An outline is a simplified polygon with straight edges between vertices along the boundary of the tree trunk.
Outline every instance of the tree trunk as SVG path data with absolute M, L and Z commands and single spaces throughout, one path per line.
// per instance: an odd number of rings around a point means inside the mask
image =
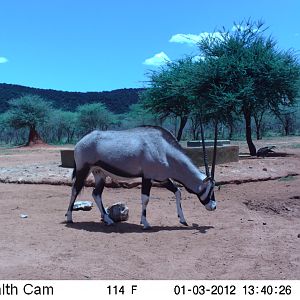
M 290 129 L 289 131 L 290 125 L 289 127 L 289 122 L 286 122 L 284 126 L 285 136 L 288 136 L 290 133 Z
M 199 134 L 198 133 L 196 128 L 194 127 L 196 126 L 192 126 L 191 128 L 193 140 L 197 140 Z
M 73 139 L 73 135 L 74 137 L 75 130 L 67 130 L 67 143 L 70 143 Z
M 255 124 L 256 128 L 256 139 L 259 140 L 261 139 L 261 130 L 262 114 L 260 118 L 258 116 L 254 117 Z
M 244 115 L 246 126 L 246 140 L 248 145 L 249 151 L 251 156 L 256 156 L 256 148 L 252 140 L 251 120 L 251 115 L 250 111 L 246 110 L 244 111 Z
M 30 126 L 30 130 L 27 144 L 25 145 L 27 146 L 31 146 L 37 144 L 42 144 L 44 143 L 40 137 L 35 127 L 36 126 Z
M 256 139 L 259 140 L 261 139 L 260 130 L 260 125 L 256 125 Z
M 61 143 L 62 138 L 63 134 L 63 130 L 59 128 L 57 131 L 57 142 L 60 143 Z
M 192 130 L 194 131 L 193 134 L 193 140 L 199 140 L 199 130 L 198 129 L 194 129 L 196 130 Z
M 292 121 L 292 117 L 290 115 L 286 115 L 284 118 L 283 126 L 284 128 L 284 132 L 286 136 L 290 135 L 292 131 L 293 127 L 292 126 L 293 122 Z
M 194 140 L 198 140 L 199 138 L 199 124 L 197 124 L 197 118 L 196 116 L 192 116 L 190 119 L 191 123 L 191 131 L 193 139 Z
M 228 139 L 231 140 L 232 140 L 233 136 L 234 126 L 233 127 L 233 122 L 230 122 L 229 124 L 229 128 Z
M 180 141 L 182 136 L 183 130 L 187 122 L 188 118 L 185 116 L 181 117 L 180 118 L 180 124 L 179 129 L 177 135 L 177 140 Z

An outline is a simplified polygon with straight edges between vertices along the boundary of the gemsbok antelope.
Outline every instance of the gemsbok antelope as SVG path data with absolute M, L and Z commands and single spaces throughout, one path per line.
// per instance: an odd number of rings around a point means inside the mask
M 162 186 L 175 193 L 178 217 L 181 223 L 187 226 L 181 206 L 181 193 L 174 181 L 182 184 L 188 192 L 196 194 L 206 209 L 211 211 L 216 209 L 216 202 L 213 195 L 214 185 L 214 180 L 200 172 L 199 170 L 186 155 L 174 136 L 168 131 L 160 127 L 152 126 L 143 126 L 127 130 L 117 131 L 94 131 L 83 137 L 76 145 L 74 151 L 75 167 L 73 173 L 73 181 L 72 192 L 69 206 L 66 214 L 67 222 L 72 222 L 72 215 L 73 205 L 78 195 L 82 189 L 86 178 L 92 172 L 95 179 L 95 187 L 92 194 L 95 201 L 100 211 L 102 219 L 108 226 L 114 223 L 106 212 L 103 205 L 102 198 L 102 194 L 107 176 L 114 176 L 130 178 L 142 177 L 141 198 L 142 206 L 141 219 L 141 223 L 145 229 L 151 228 L 146 218 L 146 210 L 149 200 L 150 191 L 153 181 L 161 182 Z

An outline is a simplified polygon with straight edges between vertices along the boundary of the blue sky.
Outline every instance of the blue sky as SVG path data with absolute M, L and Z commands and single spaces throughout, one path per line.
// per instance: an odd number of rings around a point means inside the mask
M 266 32 L 276 39 L 280 48 L 300 50 L 300 0 L 255 0 L 251 1 L 225 0 L 204 1 L 200 0 L 148 0 L 0 0 L 0 82 L 69 91 L 98 91 L 145 86 L 148 71 L 157 68 L 154 64 L 158 64 L 166 59 L 175 60 L 185 55 L 197 55 L 196 44 L 185 43 L 183 37 L 189 34 L 196 38 L 205 32 L 211 33 L 224 26 L 231 30 L 234 21 L 238 22 L 244 19 L 263 20 L 270 29 Z

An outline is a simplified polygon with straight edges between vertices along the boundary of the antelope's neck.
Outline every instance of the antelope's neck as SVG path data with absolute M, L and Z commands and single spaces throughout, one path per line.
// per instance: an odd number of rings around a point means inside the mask
M 181 183 L 188 189 L 195 193 L 199 193 L 199 189 L 202 184 L 203 181 L 206 177 L 206 175 L 199 171 L 199 169 L 191 162 L 189 158 L 184 155 L 182 155 L 176 162 L 177 165 L 174 180 L 175 180 Z

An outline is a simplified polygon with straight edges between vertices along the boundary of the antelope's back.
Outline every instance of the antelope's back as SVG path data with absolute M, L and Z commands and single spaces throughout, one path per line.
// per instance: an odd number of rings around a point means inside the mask
M 170 149 L 170 144 L 164 136 L 162 131 L 154 127 L 138 127 L 133 129 L 118 131 L 94 131 L 84 137 L 76 144 L 74 154 L 76 165 L 79 168 L 86 164 L 91 166 L 96 165 L 107 165 L 120 170 L 125 171 L 133 175 L 141 176 L 139 174 L 151 173 L 167 165 L 167 153 Z

